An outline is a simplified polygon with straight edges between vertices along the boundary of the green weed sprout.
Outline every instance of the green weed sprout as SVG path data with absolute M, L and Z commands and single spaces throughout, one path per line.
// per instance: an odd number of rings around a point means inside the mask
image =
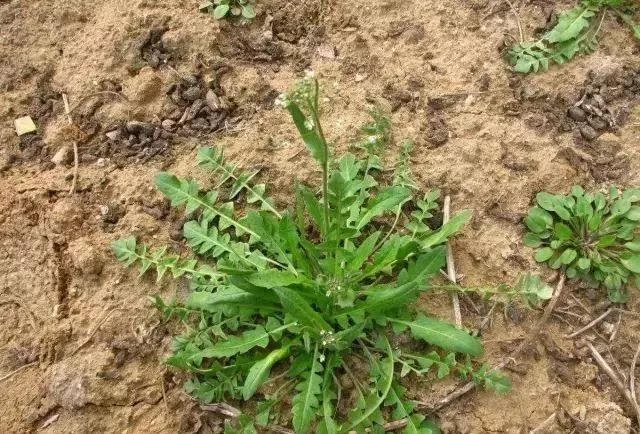
M 537 205 L 531 209 L 525 222 L 530 231 L 524 238 L 525 245 L 536 249 L 535 258 L 538 262 L 546 262 L 552 269 L 562 269 L 568 278 L 575 278 L 583 280 L 595 286 L 603 285 L 609 292 L 609 298 L 615 302 L 624 302 L 629 297 L 625 287 L 629 284 L 637 286 L 640 275 L 640 237 L 638 233 L 640 222 L 640 189 L 630 189 L 622 192 L 613 186 L 607 195 L 599 192 L 594 194 L 585 193 L 582 187 L 574 186 L 569 195 L 553 195 L 542 191 L 536 196 Z
M 240 17 L 246 20 L 250 20 L 255 18 L 256 14 L 254 6 L 255 4 L 255 0 L 208 0 L 201 4 L 199 9 L 212 15 L 216 19 L 222 19 L 226 17 Z
M 537 72 L 541 70 L 546 71 L 552 63 L 564 64 L 579 54 L 591 53 L 597 48 L 599 41 L 602 24 L 607 14 L 619 16 L 631 29 L 636 39 L 640 40 L 640 26 L 634 19 L 638 6 L 628 0 L 581 0 L 577 6 L 560 14 L 556 26 L 546 33 L 538 40 L 531 42 L 521 42 L 507 52 L 507 58 L 516 72 L 524 73 Z

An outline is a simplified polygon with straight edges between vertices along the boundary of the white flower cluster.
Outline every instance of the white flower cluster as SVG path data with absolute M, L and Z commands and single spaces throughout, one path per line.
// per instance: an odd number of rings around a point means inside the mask
M 327 298 L 328 297 L 332 297 L 330 296 L 334 293 L 340 293 L 343 289 L 343 288 L 339 283 L 337 284 L 330 284 L 325 294 Z
M 327 346 L 331 344 L 335 343 L 336 339 L 332 332 L 330 331 L 321 330 L 320 332 L 320 336 L 321 336 L 320 342 L 322 346 Z
M 304 124 L 307 129 L 307 130 L 312 131 L 314 128 L 315 124 L 313 120 L 311 119 L 306 119 Z

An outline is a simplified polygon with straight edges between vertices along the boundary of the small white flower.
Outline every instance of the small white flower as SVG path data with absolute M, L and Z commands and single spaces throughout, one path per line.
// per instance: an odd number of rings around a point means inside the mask
M 309 130 L 313 130 L 314 126 L 315 125 L 313 120 L 309 119 L 306 119 L 304 123 L 305 127 Z
M 276 99 L 274 103 L 278 106 L 285 108 L 287 108 L 290 102 L 287 94 L 285 93 L 281 93 Z
M 372 135 L 373 136 L 369 136 L 368 139 L 369 143 L 374 144 L 376 144 L 378 140 L 378 136 Z
M 324 354 L 320 354 L 319 360 L 321 364 L 322 363 L 325 361 L 325 356 Z
M 316 76 L 316 75 L 315 71 L 309 69 L 305 71 L 305 76 L 308 78 L 315 78 Z

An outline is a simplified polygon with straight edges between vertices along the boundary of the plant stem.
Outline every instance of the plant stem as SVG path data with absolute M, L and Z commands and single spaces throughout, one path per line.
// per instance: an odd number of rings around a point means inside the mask
M 322 190 L 324 210 L 325 240 L 328 235 L 329 229 L 329 215 L 328 192 L 328 183 L 329 149 L 319 118 L 319 84 L 317 80 L 314 80 L 314 85 L 315 89 L 314 94 L 314 99 L 312 102 L 312 113 L 314 124 L 322 141 L 324 149 L 322 165 L 323 174 L 322 185 Z
M 400 204 L 397 209 L 395 218 L 393 223 L 391 227 L 385 236 L 374 248 L 371 254 L 369 255 L 371 256 L 379 250 L 384 244 L 392 234 L 397 225 L 398 222 L 400 217 L 402 208 L 402 204 Z

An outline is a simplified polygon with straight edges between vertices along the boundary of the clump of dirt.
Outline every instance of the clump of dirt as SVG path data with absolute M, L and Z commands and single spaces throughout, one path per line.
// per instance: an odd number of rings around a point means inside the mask
M 124 52 L 124 62 L 129 73 L 135 74 L 145 66 L 148 65 L 155 69 L 171 60 L 171 55 L 165 47 L 162 38 L 164 34 L 170 29 L 168 25 L 170 18 L 165 16 L 159 17 L 152 16 L 143 18 L 138 25 L 133 25 L 121 51 Z

